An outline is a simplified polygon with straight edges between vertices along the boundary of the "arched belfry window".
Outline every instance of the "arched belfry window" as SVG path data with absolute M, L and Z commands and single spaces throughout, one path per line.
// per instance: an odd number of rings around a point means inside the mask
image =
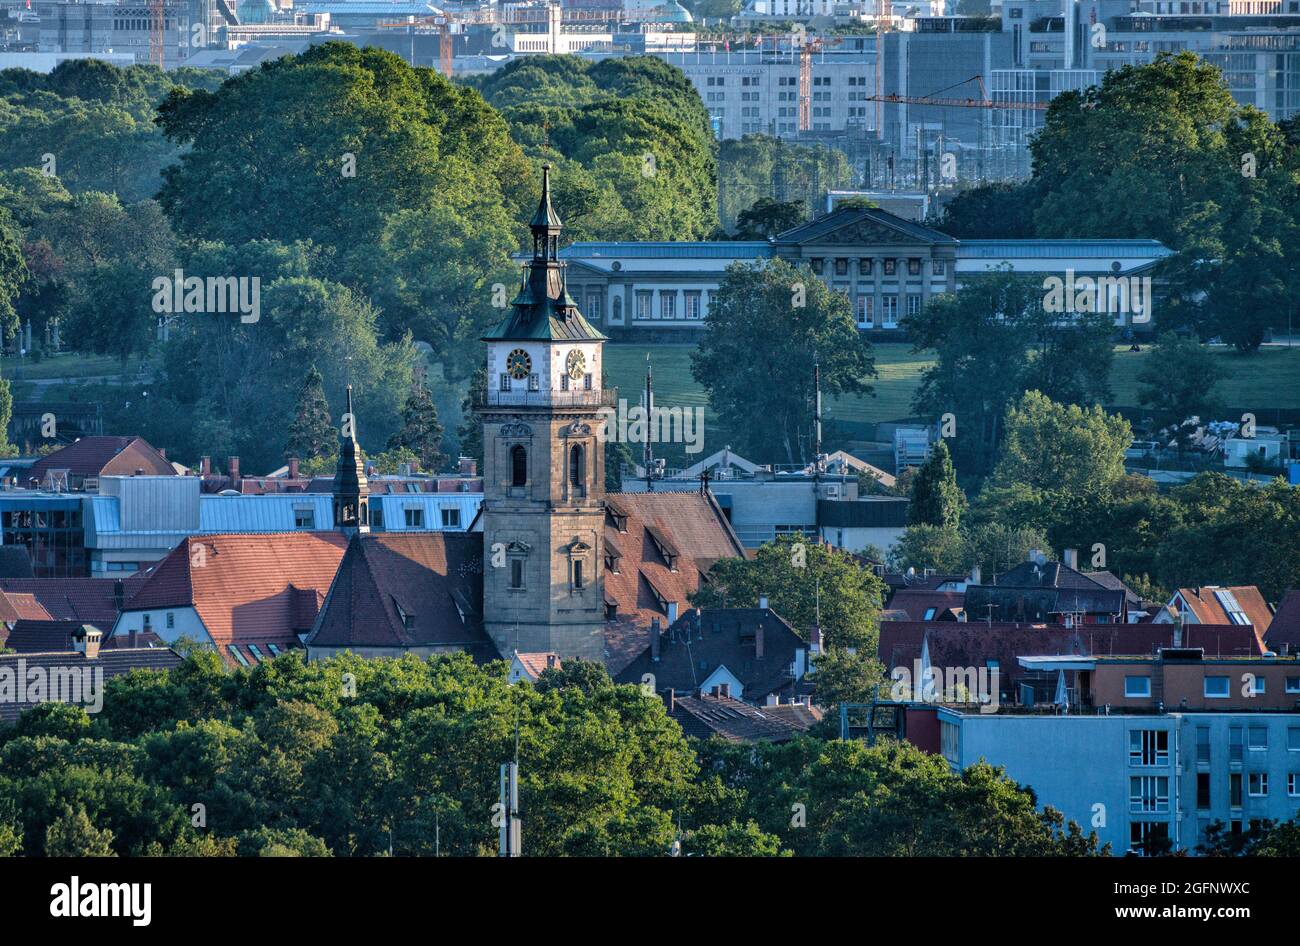
M 585 451 L 581 445 L 573 445 L 570 451 L 569 464 L 569 476 L 571 485 L 580 489 L 585 485 Z
M 525 447 L 517 444 L 511 448 L 511 485 L 515 487 L 525 486 L 527 481 L 527 453 Z

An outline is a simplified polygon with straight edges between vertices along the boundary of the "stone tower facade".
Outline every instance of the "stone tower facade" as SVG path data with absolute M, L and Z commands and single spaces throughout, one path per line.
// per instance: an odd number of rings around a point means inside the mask
M 547 651 L 599 661 L 603 658 L 605 614 L 603 578 L 604 464 L 602 428 L 616 392 L 601 390 L 604 336 L 585 320 L 567 291 L 565 265 L 558 260 L 560 221 L 550 202 L 549 167 L 543 169 L 542 197 L 531 224 L 533 250 L 508 317 L 483 340 L 487 343 L 487 391 L 478 408 L 484 427 L 484 626 L 501 653 Z

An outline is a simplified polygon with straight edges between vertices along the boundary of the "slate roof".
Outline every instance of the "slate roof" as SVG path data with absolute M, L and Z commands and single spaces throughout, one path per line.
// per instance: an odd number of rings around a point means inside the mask
M 5 614 L 12 608 L 19 617 L 71 620 L 94 624 L 105 629 L 112 628 L 118 614 L 119 579 L 79 578 L 0 579 L 0 597 L 9 601 L 9 608 L 0 600 L 0 620 L 7 620 Z M 121 600 L 129 601 L 133 593 L 143 585 L 145 578 L 143 572 L 121 580 Z
M 53 470 L 68 470 L 71 476 L 132 475 L 140 468 L 147 475 L 176 475 L 176 471 L 164 456 L 140 437 L 90 436 L 82 438 L 40 459 L 31 466 L 24 478 L 42 481 L 47 472 Z
M 769 608 L 728 608 L 724 609 L 689 610 L 667 629 L 661 632 L 659 661 L 654 661 L 650 643 L 614 678 L 618 683 L 639 683 L 645 674 L 653 674 L 657 691 L 671 690 L 692 694 L 722 665 L 742 683 L 744 700 L 758 704 L 770 693 L 789 694 L 793 680 L 790 672 L 796 652 L 808 646 L 788 623 Z M 763 632 L 763 657 L 757 657 L 756 636 L 760 626 Z
M 0 579 L 15 578 L 33 578 L 34 574 L 27 548 L 23 545 L 0 545 Z
M 902 620 L 925 621 L 927 612 L 933 609 L 933 615 L 927 619 L 931 621 L 946 620 L 956 620 L 956 613 L 963 611 L 965 596 L 962 592 L 940 592 L 927 589 L 905 588 L 894 592 L 887 602 L 887 609 L 893 611 L 902 611 L 907 615 Z
M 120 648 L 116 649 L 101 649 L 96 659 L 89 662 L 81 652 L 69 651 L 0 655 L 0 681 L 7 677 L 16 679 L 21 669 L 29 675 L 33 669 L 43 669 L 48 673 L 61 668 L 82 670 L 88 667 L 99 669 L 105 681 L 133 670 L 170 670 L 183 662 L 181 657 L 169 648 Z M 11 724 L 24 712 L 37 704 L 30 701 L 20 703 L 4 701 L 0 703 L 0 721 Z
M 460 647 L 480 659 L 495 659 L 499 656 L 482 626 L 483 571 L 482 533 L 361 533 L 352 538 L 307 643 L 319 647 L 390 648 L 399 651 L 416 647 Z
M 230 647 L 252 644 L 289 648 L 299 645 L 298 632 L 308 631 L 344 555 L 347 538 L 331 531 L 274 534 L 208 535 L 188 538 L 146 572 L 145 581 L 123 609 L 132 612 L 194 607 L 226 662 L 235 663 Z M 253 662 L 252 653 L 244 653 L 246 661 Z
M 666 603 L 676 602 L 679 616 L 688 610 L 688 595 L 699 589 L 703 572 L 720 558 L 743 557 L 744 549 L 713 497 L 694 492 L 616 493 L 606 497 L 605 550 L 618 552 L 617 573 L 605 568 L 604 585 L 606 600 L 616 606 L 616 619 L 606 622 L 605 661 L 610 674 L 616 674 L 648 646 L 651 622 L 658 617 L 662 627 L 668 625 Z M 677 554 L 673 570 L 661 555 L 662 541 Z
M 786 713 L 775 713 L 776 707 L 756 707 L 729 697 L 705 695 L 701 697 L 682 696 L 674 699 L 670 714 L 681 726 L 684 734 L 697 738 L 718 737 L 730 742 L 782 742 L 791 739 L 808 728 L 804 723 L 805 718 Z
M 1126 591 L 1106 587 L 1085 574 L 1058 562 L 1024 562 L 996 578 L 993 584 L 972 584 L 967 586 L 965 597 L 966 611 L 971 620 L 986 619 L 1029 622 L 1052 620 L 1055 616 L 1071 613 L 1100 614 L 1125 614 Z
M 1300 590 L 1290 590 L 1285 594 L 1264 635 L 1264 640 L 1269 650 L 1279 653 L 1300 653 Z

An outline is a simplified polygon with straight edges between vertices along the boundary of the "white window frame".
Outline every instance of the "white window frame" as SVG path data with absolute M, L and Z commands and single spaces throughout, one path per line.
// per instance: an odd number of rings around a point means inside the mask
M 1151 687 L 1151 676 L 1131 675 L 1125 677 L 1125 698 L 1149 698 L 1152 692 Z M 1141 692 L 1134 692 L 1134 684 L 1143 684 Z

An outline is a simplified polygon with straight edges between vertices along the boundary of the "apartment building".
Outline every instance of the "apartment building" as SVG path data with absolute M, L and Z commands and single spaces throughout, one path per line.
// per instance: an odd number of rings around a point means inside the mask
M 1194 850 L 1211 824 L 1220 820 L 1235 834 L 1264 819 L 1288 820 L 1300 813 L 1300 661 L 1290 657 L 1209 657 L 1203 648 L 1164 648 L 1152 656 L 1051 656 L 1019 658 L 1021 665 L 1061 676 L 1057 702 L 1048 708 L 999 707 L 997 713 L 956 706 L 937 707 L 940 753 L 958 770 L 981 760 L 1004 767 L 1009 777 L 1034 789 L 1040 805 L 1054 807 L 1113 847 L 1112 853 L 1154 854 L 1174 850 Z

